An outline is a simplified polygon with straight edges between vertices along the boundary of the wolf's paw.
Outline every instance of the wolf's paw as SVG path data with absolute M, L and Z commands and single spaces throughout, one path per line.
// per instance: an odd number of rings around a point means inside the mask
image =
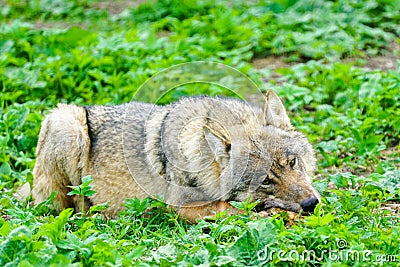
M 274 216 L 280 213 L 280 217 L 277 218 L 282 218 L 287 228 L 292 226 L 293 225 L 298 224 L 298 222 L 303 220 L 303 216 L 296 212 L 290 211 L 284 209 L 278 208 L 271 208 L 269 209 L 254 213 L 256 219 L 257 218 L 269 218 Z

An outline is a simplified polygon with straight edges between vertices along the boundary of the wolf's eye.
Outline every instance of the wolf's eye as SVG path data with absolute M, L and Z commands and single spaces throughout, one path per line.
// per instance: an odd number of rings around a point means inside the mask
M 294 158 L 291 160 L 290 161 L 289 163 L 290 167 L 294 167 L 296 163 L 296 158 Z
M 266 177 L 263 182 L 262 184 L 264 185 L 268 185 L 273 184 L 273 181 L 269 178 L 271 177 L 267 176 Z

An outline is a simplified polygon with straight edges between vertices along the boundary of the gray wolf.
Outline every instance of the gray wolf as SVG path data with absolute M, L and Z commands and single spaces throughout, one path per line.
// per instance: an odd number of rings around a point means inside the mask
M 35 203 L 40 203 L 47 199 L 53 191 L 58 191 L 55 201 L 58 210 L 70 207 L 80 210 L 80 199 L 68 196 L 69 185 L 80 185 L 82 176 L 91 175 L 93 179 L 93 186 L 96 193 L 88 198 L 87 203 L 91 205 L 109 201 L 109 206 L 105 213 L 112 216 L 122 209 L 126 198 L 142 198 L 150 196 L 161 199 L 176 209 L 180 216 L 192 222 L 220 211 L 238 212 L 228 201 L 260 201 L 256 210 L 261 210 L 276 207 L 297 212 L 301 210 L 312 212 L 321 197 L 311 184 L 316 162 L 313 150 L 306 137 L 292 126 L 282 103 L 278 96 L 271 90 L 266 93 L 264 107 L 251 106 L 242 100 L 218 97 L 189 97 L 165 106 L 134 102 L 113 106 L 81 106 L 60 104 L 44 120 L 41 127 L 37 148 L 37 158 L 33 172 L 34 178 L 32 193 Z

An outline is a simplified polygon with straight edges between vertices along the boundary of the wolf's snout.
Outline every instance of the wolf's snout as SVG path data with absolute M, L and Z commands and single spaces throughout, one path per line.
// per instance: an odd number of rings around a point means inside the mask
M 302 202 L 301 205 L 302 209 L 306 212 L 313 212 L 315 208 L 319 201 L 315 196 L 312 196 Z

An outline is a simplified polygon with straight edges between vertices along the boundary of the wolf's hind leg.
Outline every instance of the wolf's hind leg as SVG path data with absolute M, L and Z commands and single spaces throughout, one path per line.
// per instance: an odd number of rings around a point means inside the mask
M 53 191 L 58 192 L 54 202 L 58 210 L 74 206 L 72 199 L 66 194 L 70 191 L 67 185 L 79 185 L 85 167 L 87 167 L 89 154 L 90 144 L 86 116 L 86 109 L 72 105 L 65 105 L 61 104 L 43 121 L 40 133 L 36 152 L 37 156 L 36 163 L 33 171 L 34 179 L 32 194 L 36 204 L 43 202 L 50 196 Z

